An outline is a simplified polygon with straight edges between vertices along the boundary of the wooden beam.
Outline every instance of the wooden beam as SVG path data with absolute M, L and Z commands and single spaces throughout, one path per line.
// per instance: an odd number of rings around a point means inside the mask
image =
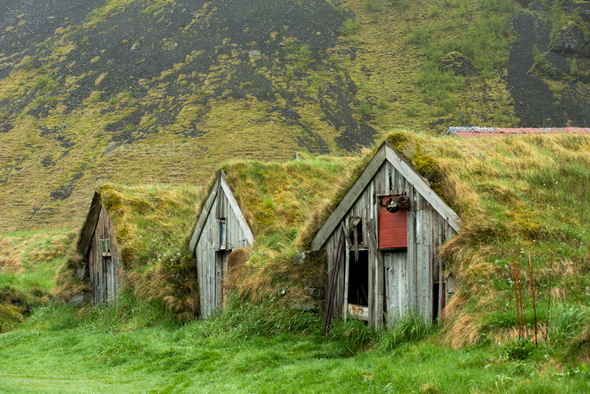
M 426 180 L 411 166 L 385 141 L 386 147 L 386 158 L 413 186 L 426 201 L 458 232 L 462 223 L 460 218 L 428 185 Z
M 192 253 L 194 253 L 196 247 L 207 219 L 216 197 L 217 196 L 219 183 L 221 178 L 222 170 L 219 170 L 210 193 L 205 203 L 201 212 L 194 231 L 189 244 L 189 248 Z
M 80 237 L 78 242 L 77 249 L 81 254 L 85 256 L 88 252 L 95 229 L 97 225 L 102 206 L 101 196 L 95 191 L 91 204 L 91 206 L 88 212 L 86 221 L 81 231 Z
M 385 144 L 382 144 L 372 159 L 335 210 L 330 216 L 326 222 L 318 232 L 312 242 L 312 250 L 319 250 L 325 243 L 329 237 L 336 228 L 346 214 L 357 200 L 377 172 L 386 159 L 385 148 Z
M 345 322 L 347 320 L 348 310 L 348 300 L 349 278 L 349 272 L 350 256 L 349 252 L 350 250 L 350 246 L 348 242 L 348 237 L 344 236 L 346 253 L 345 256 L 345 272 L 344 295 L 344 299 L 343 318 Z M 349 219 L 347 216 L 345 219 L 345 228 L 347 232 L 349 228 Z M 356 262 L 358 259 L 358 250 L 357 252 L 357 256 L 355 260 Z M 358 243 L 357 245 L 357 251 L 358 249 Z

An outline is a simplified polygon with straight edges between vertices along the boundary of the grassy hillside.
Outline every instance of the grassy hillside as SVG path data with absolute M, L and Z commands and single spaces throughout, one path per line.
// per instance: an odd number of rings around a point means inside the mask
M 585 52 L 552 52 L 540 57 L 556 42 L 559 49 L 569 41 L 558 33 L 575 23 L 574 33 L 587 37 L 586 3 L 553 5 L 483 0 L 416 1 L 354 0 L 288 4 L 274 0 L 255 5 L 245 2 L 188 2 L 165 0 L 91 0 L 82 3 L 51 0 L 46 10 L 36 3 L 8 4 L 1 17 L 0 84 L 0 203 L 11 208 L 0 213 L 2 232 L 73 226 L 83 220 L 85 202 L 96 187 L 108 182 L 138 186 L 145 183 L 204 184 L 213 169 L 229 157 L 266 160 L 287 160 L 295 150 L 346 155 L 372 144 L 395 126 L 440 132 L 450 125 L 587 125 L 587 59 Z
M 377 334 L 358 321 L 335 322 L 327 339 L 320 336 L 322 313 L 296 312 L 289 288 L 297 289 L 298 271 L 290 269 L 292 255 L 305 244 L 307 234 L 327 216 L 372 156 L 368 151 L 357 160 L 321 158 L 283 164 L 235 161 L 223 166 L 248 218 L 259 236 L 237 295 L 229 298 L 226 312 L 209 321 L 178 322 L 178 310 L 168 297 L 176 294 L 157 291 L 172 277 L 163 275 L 168 269 L 162 255 L 185 243 L 193 222 L 183 215 L 167 218 L 175 209 L 166 202 L 186 198 L 187 208 L 205 197 L 204 191 L 198 199 L 179 188 L 163 187 L 167 195 L 178 195 L 168 201 L 157 188 L 118 188 L 112 199 L 106 199 L 119 226 L 126 222 L 130 233 L 141 232 L 130 261 L 137 274 L 153 272 L 126 288 L 116 307 L 74 309 L 53 304 L 32 308 L 32 316 L 0 338 L 6 354 L 0 380 L 12 392 L 31 390 L 51 392 L 80 391 L 192 391 L 196 389 L 238 392 L 360 391 L 429 392 L 584 392 L 588 386 L 588 311 L 590 276 L 588 257 L 587 181 L 590 176 L 590 137 L 583 135 L 556 135 L 461 139 L 398 130 L 387 137 L 387 141 L 399 150 L 464 219 L 463 230 L 442 250 L 452 273 L 461 280 L 443 321 L 433 325 L 409 318 L 390 330 Z M 156 223 L 181 220 L 186 234 L 160 236 L 152 230 Z M 515 283 L 520 283 L 524 308 L 516 310 Z M 526 316 L 526 338 L 519 343 L 519 320 Z M 534 318 L 538 320 L 538 346 L 534 346 Z M 304 198 L 312 189 L 324 190 L 313 199 Z M 514 263 L 520 275 L 520 282 L 513 275 Z M 530 277 L 535 289 L 534 312 Z M 141 240 L 149 231 L 152 241 Z M 55 257 L 52 266 L 63 257 Z

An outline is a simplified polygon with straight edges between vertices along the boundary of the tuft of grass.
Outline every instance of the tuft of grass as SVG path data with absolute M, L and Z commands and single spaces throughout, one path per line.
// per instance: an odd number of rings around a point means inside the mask
M 340 29 L 340 33 L 344 36 L 346 36 L 355 33 L 360 27 L 360 21 L 357 19 L 353 19 L 347 18 Z
M 380 0 L 364 0 L 363 4 L 364 10 L 370 13 L 377 13 L 383 11 L 383 8 L 380 2 Z
M 577 58 L 573 58 L 570 65 L 570 74 L 574 76 L 575 76 L 578 74 L 579 70 L 577 62 Z
M 552 343 L 559 343 L 561 344 L 568 343 L 587 327 L 590 320 L 588 315 L 590 311 L 587 307 L 579 305 L 562 302 L 552 305 L 551 316 L 548 323 L 549 323 L 548 337 Z
M 294 44 L 287 48 L 288 53 L 286 57 L 287 61 L 293 62 L 297 65 L 300 70 L 305 71 L 309 68 L 311 61 L 311 50 L 309 49 L 309 45 L 306 44 L 299 47 Z
M 26 59 L 22 61 L 22 65 L 25 70 L 31 70 L 33 68 L 32 63 L 30 59 Z
M 57 98 L 53 96 L 49 96 L 45 97 L 41 96 L 38 96 L 35 100 L 36 103 L 40 105 L 52 105 L 56 103 L 57 102 Z
M 437 327 L 435 323 L 417 313 L 409 311 L 394 323 L 393 328 L 386 329 L 382 334 L 378 346 L 379 349 L 385 351 L 390 351 L 403 343 L 419 341 L 429 336 L 434 333 Z
M 81 39 L 80 39 L 78 43 L 80 47 L 84 48 L 85 47 L 89 45 L 89 42 L 87 38 L 85 37 Z
M 293 79 L 295 77 L 293 67 L 289 66 L 287 66 L 287 69 L 285 75 L 285 79 L 289 81 Z
M 50 91 L 54 90 L 56 86 L 55 82 L 52 80 L 48 74 L 46 74 L 39 77 L 38 78 L 32 87 L 36 90 L 44 89 L 49 92 Z
M 533 52 L 534 64 L 537 69 L 543 74 L 544 74 L 548 73 L 551 69 L 552 68 L 551 64 L 546 58 L 546 54 L 540 51 L 536 45 L 534 46 L 533 47 Z
M 93 103 L 97 103 L 101 101 L 101 97 L 102 93 L 100 92 L 94 91 L 90 96 L 90 102 Z
M 356 109 L 356 111 L 359 115 L 361 119 L 365 119 L 370 117 L 371 116 L 373 111 L 371 106 L 369 103 L 362 101 Z

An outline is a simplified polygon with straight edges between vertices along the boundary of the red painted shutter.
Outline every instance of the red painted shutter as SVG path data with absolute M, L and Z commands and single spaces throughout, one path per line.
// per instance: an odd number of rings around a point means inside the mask
M 395 213 L 391 213 L 385 207 L 381 207 L 379 218 L 379 248 L 384 249 L 407 248 L 407 211 L 401 210 Z M 394 199 L 399 196 L 395 195 L 393 196 L 383 197 L 381 201 L 386 201 L 390 198 Z

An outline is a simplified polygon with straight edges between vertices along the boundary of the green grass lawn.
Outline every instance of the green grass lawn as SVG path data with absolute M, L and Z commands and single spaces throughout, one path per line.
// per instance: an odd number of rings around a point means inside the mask
M 523 361 L 508 361 L 505 347 L 487 343 L 471 348 L 456 350 L 435 343 L 436 334 L 423 341 L 404 343 L 386 351 L 381 340 L 362 343 L 359 339 L 371 333 L 358 323 L 336 323 L 332 337 L 324 338 L 319 335 L 321 319 L 309 313 L 296 313 L 289 319 L 279 316 L 278 311 L 266 314 L 260 309 L 243 310 L 230 316 L 221 316 L 211 321 L 198 321 L 181 326 L 149 306 L 128 304 L 116 308 L 90 309 L 80 312 L 76 309 L 51 306 L 40 308 L 27 323 L 18 330 L 0 335 L 0 391 L 4 393 L 117 393 L 121 392 L 178 393 L 208 392 L 319 393 L 331 392 L 416 393 L 580 393 L 590 391 L 590 374 L 583 368 L 564 370 L 551 360 L 558 347 L 541 346 Z

